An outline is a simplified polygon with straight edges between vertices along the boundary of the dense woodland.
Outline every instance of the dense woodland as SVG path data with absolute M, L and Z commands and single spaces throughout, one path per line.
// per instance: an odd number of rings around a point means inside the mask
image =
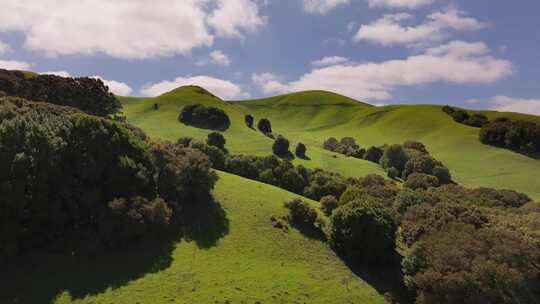
M 311 236 L 317 235 L 351 267 L 368 265 L 375 268 L 396 264 L 403 274 L 402 284 L 407 290 L 406 301 L 420 303 L 536 303 L 540 300 L 540 206 L 525 195 L 514 191 L 485 188 L 470 189 L 453 182 L 450 170 L 431 155 L 424 144 L 414 141 L 364 149 L 353 138 L 329 139 L 324 143 L 324 149 L 377 163 L 387 171 L 389 179 L 376 175 L 348 177 L 321 169 L 310 169 L 293 163 L 289 140 L 280 135 L 273 135 L 269 119 L 260 119 L 256 127 L 265 135 L 276 139 L 267 157 L 229 154 L 225 134 L 212 131 L 204 142 L 184 136 L 173 143 L 156 141 L 122 120 L 112 120 L 120 105 L 99 80 L 69 79 L 53 76 L 26 77 L 23 73 L 2 71 L 0 79 L 0 88 L 5 94 L 26 97 L 0 97 L 0 262 L 6 262 L 29 253 L 37 253 L 53 244 L 61 244 L 71 251 L 107 254 L 108 249 L 126 249 L 134 242 L 179 233 L 193 215 L 192 211 L 212 203 L 211 194 L 217 180 L 216 169 L 281 188 L 318 202 L 317 205 L 299 198 L 283 203 L 289 214 L 284 220 L 290 225 Z M 538 125 L 499 119 L 492 122 L 482 122 L 481 136 L 487 143 L 527 151 L 537 151 Z M 204 128 L 226 130 L 232 122 L 223 110 L 194 105 L 183 108 L 179 118 L 182 123 Z M 306 146 L 299 142 L 294 150 L 296 157 L 309 157 Z M 255 118 L 249 114 L 245 118 L 246 128 L 254 128 Z M 271 222 L 275 227 L 284 225 L 274 218 Z

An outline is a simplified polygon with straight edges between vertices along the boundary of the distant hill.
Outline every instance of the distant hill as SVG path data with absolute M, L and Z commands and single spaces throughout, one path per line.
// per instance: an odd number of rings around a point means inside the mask
M 155 98 L 121 98 L 128 121 L 142 128 L 151 136 L 172 140 L 185 136 L 204 139 L 209 131 L 190 127 L 178 123 L 177 116 L 183 106 L 196 103 L 215 106 L 226 111 L 231 118 L 231 128 L 225 132 L 228 147 L 232 153 L 266 155 L 271 153 L 272 140 L 245 126 L 244 114 L 252 114 L 257 122 L 260 118 L 269 118 L 275 133 L 285 135 L 293 143 L 302 142 L 308 145 L 308 155 L 312 160 L 294 160 L 308 167 L 320 167 L 350 176 L 361 176 L 370 173 L 385 174 L 377 165 L 361 160 L 339 156 L 334 159 L 333 154 L 321 148 L 323 141 L 329 137 L 354 136 L 362 147 L 403 142 L 410 139 L 423 142 L 434 156 L 450 168 L 456 181 L 468 186 L 481 186 L 510 189 L 527 193 L 534 199 L 540 200 L 540 180 L 536 177 L 540 169 L 540 161 L 511 151 L 481 144 L 478 139 L 478 129 L 456 123 L 436 105 L 397 105 L 377 107 L 334 93 L 322 91 L 306 91 L 262 99 L 228 102 L 207 94 L 195 87 L 182 87 Z M 539 116 L 489 111 L 479 111 L 491 118 L 506 116 L 540 122 Z M 154 103 L 161 105 L 158 111 L 154 110 Z

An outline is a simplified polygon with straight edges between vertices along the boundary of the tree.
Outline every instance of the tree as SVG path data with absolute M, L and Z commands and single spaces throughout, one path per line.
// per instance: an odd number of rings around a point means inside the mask
M 383 155 L 380 160 L 381 166 L 386 169 L 393 167 L 397 169 L 401 173 L 403 170 L 408 159 L 408 155 L 407 154 L 401 145 L 395 144 L 387 147 L 384 151 Z
M 211 146 L 214 146 L 222 150 L 225 150 L 226 139 L 224 137 L 221 133 L 217 132 L 212 132 L 208 134 L 207 139 L 207 144 Z
M 265 118 L 261 119 L 260 119 L 257 126 L 260 131 L 265 135 L 270 134 L 272 133 L 272 129 L 271 124 L 269 120 Z
M 433 174 L 434 168 L 437 166 L 442 166 L 442 164 L 427 154 L 419 153 L 421 154 L 413 154 L 413 156 L 409 158 L 405 165 L 404 169 L 402 173 L 402 177 L 405 181 L 409 175 L 413 173 Z
M 178 119 L 181 123 L 199 128 L 217 130 L 223 131 L 227 130 L 230 126 L 230 120 L 227 114 L 221 109 L 213 107 L 207 107 L 203 105 L 199 104 L 192 104 L 184 107 L 179 115 Z
M 290 215 L 290 221 L 295 224 L 302 225 L 306 225 L 313 226 L 318 217 L 317 211 L 307 203 L 300 199 L 292 199 L 294 200 L 284 202 L 284 207 L 289 209 Z
M 330 228 L 329 235 L 330 243 L 335 250 L 346 258 L 349 262 L 360 264 L 362 263 L 383 262 L 389 258 L 394 252 L 397 227 L 384 207 L 374 199 L 369 198 L 364 200 L 357 200 L 345 205 L 339 207 L 335 209 L 330 219 Z
M 322 197 L 320 201 L 321 206 L 321 210 L 328 216 L 330 216 L 334 210 L 338 207 L 338 203 L 337 199 L 333 196 L 332 195 L 328 195 L 323 197 Z
M 373 146 L 369 148 L 364 155 L 364 159 L 378 164 L 384 152 L 384 150 L 383 149 L 378 147 Z
M 250 128 L 253 128 L 254 119 L 252 115 L 248 114 L 246 115 L 245 116 L 245 121 L 246 125 Z
M 272 149 L 274 154 L 281 157 L 286 156 L 290 153 L 289 150 L 289 146 L 290 144 L 288 140 L 284 137 L 280 135 L 279 135 L 274 142 Z
M 295 170 L 291 169 L 292 170 L 289 170 L 284 173 L 279 181 L 280 187 L 284 189 L 298 194 L 302 194 L 304 189 L 306 185 L 301 175 Z
M 340 145 L 339 141 L 335 138 L 334 137 L 330 137 L 324 142 L 323 147 L 323 148 L 327 150 L 337 152 L 335 151 L 339 150 Z
M 452 178 L 450 172 L 448 168 L 443 166 L 435 166 L 433 170 L 433 175 L 438 179 L 440 184 L 447 184 L 452 182 Z
M 302 143 L 298 143 L 295 150 L 295 155 L 300 158 L 305 158 L 306 156 L 306 146 Z

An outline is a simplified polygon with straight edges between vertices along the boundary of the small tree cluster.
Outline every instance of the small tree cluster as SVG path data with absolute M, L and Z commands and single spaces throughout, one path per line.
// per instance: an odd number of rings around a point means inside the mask
M 284 137 L 282 135 L 278 135 L 273 144 L 272 149 L 274 154 L 280 157 L 285 157 L 289 155 L 290 153 L 289 148 L 290 144 L 288 140 Z
M 323 148 L 330 151 L 338 153 L 357 158 L 361 158 L 364 156 L 365 150 L 360 148 L 355 139 L 351 137 L 344 137 L 339 142 L 336 138 L 332 137 L 326 140 L 323 145 Z
M 467 125 L 473 127 L 480 128 L 489 123 L 489 119 L 485 115 L 477 113 L 473 113 L 472 115 L 468 112 L 464 110 L 458 109 L 447 105 L 442 108 L 443 111 L 453 118 L 456 122 Z
M 482 143 L 510 149 L 523 153 L 530 154 L 540 153 L 540 124 L 527 121 L 513 121 L 507 118 L 498 118 L 492 122 L 483 126 L 480 132 L 480 140 Z
M 284 202 L 284 207 L 289 210 L 289 218 L 291 222 L 295 224 L 300 225 L 314 226 L 317 219 L 318 215 L 317 211 L 307 203 L 300 199 L 292 199 L 294 200 Z
M 269 120 L 265 118 L 263 118 L 259 120 L 257 127 L 259 131 L 268 136 L 272 134 L 272 129 L 271 124 Z
M 221 109 L 213 107 L 207 107 L 203 105 L 199 104 L 192 104 L 184 107 L 179 115 L 178 119 L 181 123 L 199 128 L 210 129 L 215 130 L 226 131 L 230 126 L 230 120 L 227 114 Z

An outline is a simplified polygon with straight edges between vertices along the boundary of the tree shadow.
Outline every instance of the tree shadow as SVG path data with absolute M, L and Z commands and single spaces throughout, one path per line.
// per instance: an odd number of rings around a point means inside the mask
M 295 159 L 295 155 L 292 152 L 288 151 L 287 152 L 281 155 L 273 154 L 280 158 L 288 161 L 293 161 Z
M 182 239 L 193 241 L 201 248 L 209 248 L 216 245 L 218 240 L 229 232 L 229 221 L 226 217 L 226 213 L 214 199 L 209 199 L 194 205 L 198 208 L 191 208 L 184 213 L 184 223 L 164 234 L 155 236 L 118 250 L 91 253 L 69 249 L 74 247 L 64 245 L 66 240 L 54 244 L 38 252 L 26 254 L 0 266 L 0 284 L 2 291 L 0 295 L 0 303 L 50 303 L 64 292 L 68 292 L 72 299 L 82 299 L 88 296 L 102 293 L 110 289 L 117 289 L 148 274 L 160 272 L 170 267 L 173 261 L 173 251 Z
M 98 294 L 110 289 L 116 289 L 149 273 L 156 273 L 169 267 L 173 261 L 171 256 L 175 241 L 167 237 L 167 239 L 142 242 L 121 250 L 99 254 L 79 253 L 50 250 L 22 256 L 12 261 L 1 270 L 0 277 L 0 283 L 3 290 L 0 294 L 0 303 L 50 303 L 62 292 L 68 292 L 72 299 L 82 299 L 90 295 Z
M 373 287 L 377 292 L 386 296 L 390 295 L 391 303 L 407 304 L 414 303 L 414 297 L 406 287 L 404 284 L 404 275 L 402 271 L 401 264 L 402 256 L 396 252 L 385 262 L 377 265 L 371 264 L 360 264 L 345 260 L 346 265 L 359 277 Z
M 184 221 L 183 236 L 186 241 L 194 241 L 199 248 L 207 249 L 216 245 L 219 239 L 220 239 L 229 233 L 229 221 L 224 210 L 219 203 L 212 198 L 209 198 L 193 206 L 184 209 Z
M 302 235 L 310 239 L 315 240 L 322 242 L 327 242 L 327 240 L 326 236 L 322 230 L 319 227 L 303 223 L 290 222 L 290 225 L 294 228 L 298 230 Z
M 312 159 L 308 156 L 306 155 L 296 155 L 296 157 L 298 157 L 300 159 L 309 161 L 310 160 Z

